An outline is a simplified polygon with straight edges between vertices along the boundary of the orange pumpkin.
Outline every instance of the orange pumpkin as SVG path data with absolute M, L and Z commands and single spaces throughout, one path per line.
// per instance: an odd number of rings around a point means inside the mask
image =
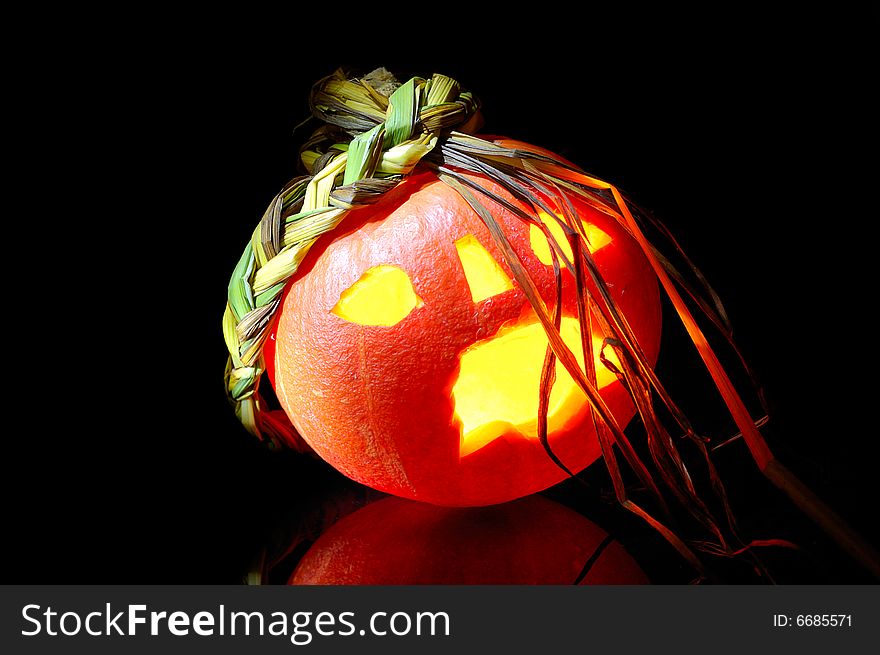
M 349 477 L 381 491 L 436 504 L 458 506 L 496 504 L 542 490 L 562 480 L 566 475 L 548 456 L 537 436 L 539 380 L 547 343 L 546 335 L 481 218 L 454 189 L 439 181 L 435 174 L 424 170 L 410 176 L 375 204 L 353 210 L 341 225 L 318 240 L 287 287 L 278 318 L 264 351 L 267 371 L 277 396 L 296 429 L 318 455 Z M 659 288 L 650 266 L 632 237 L 612 218 L 574 197 L 570 198 L 584 224 L 596 265 L 650 362 L 656 362 L 660 338 Z M 587 398 L 559 364 L 547 414 L 549 445 L 571 471 L 580 471 L 601 455 Z M 504 231 L 549 308 L 555 304 L 556 288 L 549 243 L 540 229 L 486 198 L 485 202 Z M 592 335 L 600 393 L 620 426 L 634 416 L 634 406 L 622 384 L 598 359 L 602 335 Z M 583 365 L 573 276 L 563 269 L 562 336 Z M 473 174 L 472 179 L 535 216 L 535 212 L 489 180 Z M 566 241 L 552 216 L 538 215 L 560 243 Z M 502 145 L 523 146 L 517 142 L 498 140 Z
M 596 525 L 581 515 L 559 504 L 538 496 L 532 496 L 509 503 L 485 508 L 446 508 L 394 498 L 380 500 L 345 517 L 326 531 L 302 557 L 289 581 L 291 585 L 520 584 L 524 585 L 617 584 L 648 584 L 648 579 L 628 552 Z

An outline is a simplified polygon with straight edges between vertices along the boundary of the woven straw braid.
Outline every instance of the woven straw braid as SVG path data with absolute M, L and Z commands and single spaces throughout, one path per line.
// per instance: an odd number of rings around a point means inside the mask
M 270 203 L 233 272 L 228 289 L 228 300 L 223 319 L 223 333 L 229 353 L 225 376 L 227 394 L 246 429 L 275 448 L 283 444 L 305 451 L 306 447 L 282 411 L 269 409 L 259 392 L 260 379 L 264 370 L 263 347 L 286 285 L 318 237 L 336 227 L 354 207 L 374 203 L 407 176 L 451 129 L 469 133 L 479 119 L 478 102 L 453 79 L 438 74 L 429 79 L 413 78 L 400 86 L 382 68 L 361 79 L 348 79 L 340 70 L 314 84 L 310 97 L 311 115 L 323 123 L 302 148 L 301 159 L 311 174 L 290 180 Z

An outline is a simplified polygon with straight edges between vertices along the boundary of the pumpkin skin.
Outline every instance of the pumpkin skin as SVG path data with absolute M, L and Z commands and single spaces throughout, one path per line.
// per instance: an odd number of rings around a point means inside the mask
M 317 241 L 286 288 L 278 318 L 264 349 L 267 371 L 278 399 L 298 432 L 317 454 L 342 473 L 359 482 L 388 493 L 440 505 L 471 506 L 505 502 L 550 487 L 565 478 L 536 438 L 526 438 L 513 429 L 466 456 L 461 455 L 461 425 L 456 416 L 452 391 L 458 377 L 461 355 L 474 345 L 495 337 L 501 328 L 534 321 L 533 310 L 515 281 L 510 289 L 475 303 L 454 242 L 471 234 L 512 281 L 513 276 L 482 220 L 453 189 L 438 180 L 431 171 L 415 172 L 374 205 L 351 211 L 339 227 Z M 656 362 L 660 338 L 659 290 L 653 272 L 637 244 L 614 220 L 572 197 L 581 218 L 607 234 L 612 241 L 593 253 L 597 266 L 650 362 Z M 345 320 L 332 311 L 344 293 L 373 267 L 391 265 L 405 272 L 420 303 L 394 325 L 365 325 Z M 548 434 L 552 449 L 573 472 L 581 470 L 601 456 L 586 399 L 576 414 Z M 549 308 L 555 301 L 554 269 L 539 260 L 530 241 L 530 226 L 508 210 L 481 196 L 509 239 Z M 599 391 L 621 428 L 634 416 L 634 405 L 621 384 L 616 380 Z M 577 316 L 573 278 L 563 270 L 563 316 Z M 493 182 L 473 174 L 471 179 L 532 213 Z M 512 140 L 496 142 L 541 150 Z
M 538 585 L 603 584 L 649 584 L 648 579 L 634 560 L 616 540 L 604 546 L 583 578 L 579 578 L 586 564 L 599 549 L 607 535 L 602 529 L 578 513 L 540 496 L 535 495 L 508 503 L 484 508 L 448 508 L 396 498 L 382 499 L 345 517 L 324 533 L 300 560 L 289 581 L 293 585 L 479 585 L 502 584 Z

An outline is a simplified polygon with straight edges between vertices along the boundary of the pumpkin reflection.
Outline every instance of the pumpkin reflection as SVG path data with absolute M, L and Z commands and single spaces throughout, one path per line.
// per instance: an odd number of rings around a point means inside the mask
M 396 498 L 386 498 L 365 507 L 342 519 L 323 534 L 302 558 L 289 580 L 290 585 L 522 584 L 527 585 L 579 584 L 647 584 L 648 579 L 630 555 L 602 529 L 578 513 L 540 496 L 531 496 L 510 503 L 480 508 L 447 508 Z

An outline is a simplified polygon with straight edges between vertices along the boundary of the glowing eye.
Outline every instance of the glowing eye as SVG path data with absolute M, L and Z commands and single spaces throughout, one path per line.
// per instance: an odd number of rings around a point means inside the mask
M 528 438 L 537 438 L 538 399 L 541 371 L 548 341 L 542 325 L 537 322 L 510 328 L 493 338 L 476 343 L 463 353 L 460 360 L 460 372 L 452 390 L 455 414 L 462 423 L 460 455 L 465 456 L 482 448 L 502 435 L 514 432 Z M 548 408 L 548 434 L 561 428 L 589 401 L 563 366 L 557 362 L 555 383 L 551 391 Z M 563 317 L 561 327 L 562 339 L 577 356 L 581 353 L 579 320 L 572 317 Z M 594 334 L 592 345 L 597 376 L 597 387 L 601 389 L 615 381 L 617 377 L 598 360 L 602 338 Z M 606 349 L 606 356 L 616 366 L 620 365 L 612 349 Z
M 513 284 L 501 267 L 473 235 L 467 235 L 454 242 L 468 283 L 473 301 L 476 303 L 509 290 L 513 288 Z
M 393 326 L 402 320 L 415 308 L 423 306 L 423 302 L 416 293 L 406 272 L 397 267 L 389 265 L 379 265 L 369 269 L 350 287 L 343 292 L 331 312 L 344 320 L 361 325 L 376 326 Z
M 552 265 L 551 248 L 549 242 L 540 228 L 535 225 L 530 225 L 530 242 L 533 252 L 544 265 Z M 547 227 L 564 254 L 571 261 L 573 254 L 564 232 L 559 222 L 544 212 L 539 212 L 538 217 Z M 611 237 L 595 226 L 586 222 L 582 222 L 588 242 L 588 247 L 591 253 L 594 253 L 608 244 L 612 241 Z

